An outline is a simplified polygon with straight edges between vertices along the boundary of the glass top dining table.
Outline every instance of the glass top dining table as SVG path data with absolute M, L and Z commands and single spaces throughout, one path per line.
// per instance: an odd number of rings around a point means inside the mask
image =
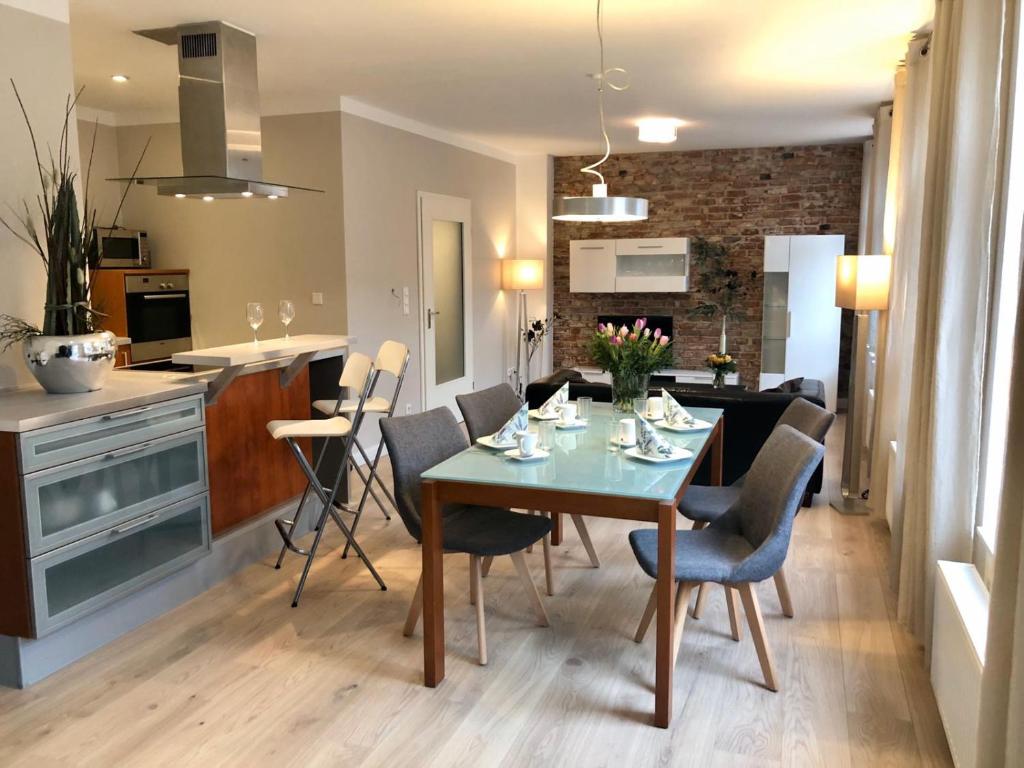
M 656 657 L 654 725 L 667 729 L 672 713 L 675 537 L 679 518 L 677 506 L 705 457 L 709 458 L 712 485 L 721 485 L 723 452 L 724 417 L 721 409 L 688 408 L 694 417 L 711 423 L 711 428 L 685 433 L 658 430 L 671 444 L 693 451 L 692 458 L 655 465 L 630 456 L 623 450 L 609 451 L 610 425 L 627 415 L 614 413 L 610 405 L 594 403 L 587 427 L 574 430 L 556 430 L 549 458 L 519 463 L 499 451 L 473 445 L 421 475 L 422 553 L 422 611 L 424 634 L 424 676 L 427 687 L 437 687 L 445 678 L 444 592 L 443 585 L 443 506 L 454 503 L 532 510 L 548 513 L 597 516 L 658 524 L 659 563 L 656 584 Z M 537 422 L 532 420 L 530 429 L 538 429 Z
M 689 408 L 691 416 L 711 424 L 709 428 L 682 433 L 659 428 L 658 433 L 674 446 L 690 450 L 692 458 L 662 463 L 653 463 L 629 456 L 610 442 L 609 425 L 616 425 L 628 414 L 613 412 L 610 404 L 594 403 L 587 427 L 563 429 L 555 425 L 553 445 L 548 449 L 549 457 L 521 461 L 504 456 L 504 452 L 477 444 L 433 467 L 422 475 L 422 479 L 512 486 L 651 500 L 667 500 L 675 497 L 681 483 L 710 439 L 723 410 L 711 408 Z M 530 430 L 537 431 L 540 423 L 531 417 Z

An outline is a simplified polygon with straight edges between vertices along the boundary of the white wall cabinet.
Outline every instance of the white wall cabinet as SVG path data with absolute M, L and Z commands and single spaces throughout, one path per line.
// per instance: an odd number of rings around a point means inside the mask
M 804 236 L 769 236 L 765 238 L 764 265 L 764 292 L 760 389 L 773 387 L 785 380 L 798 377 L 818 379 L 824 382 L 828 409 L 835 410 L 837 393 L 841 310 L 835 306 L 835 257 L 844 253 L 845 235 L 809 235 Z
M 686 292 L 689 286 L 689 238 L 637 238 L 635 239 L 570 241 L 570 293 Z

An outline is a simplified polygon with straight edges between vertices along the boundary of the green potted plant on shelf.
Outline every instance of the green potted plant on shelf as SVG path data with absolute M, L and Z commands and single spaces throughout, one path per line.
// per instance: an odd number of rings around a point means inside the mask
M 699 277 L 697 289 L 698 304 L 689 311 L 690 316 L 712 320 L 717 317 L 721 317 L 721 333 L 718 353 L 725 354 L 727 350 L 727 321 L 745 321 L 743 304 L 759 274 L 755 269 L 743 274 L 728 264 L 728 252 L 724 244 L 711 242 L 703 238 L 695 238 L 691 249 L 692 259 Z
M 612 379 L 612 399 L 614 410 L 626 413 L 632 413 L 632 402 L 635 397 L 647 397 L 650 374 L 669 365 L 672 361 L 671 338 L 663 334 L 660 328 L 652 329 L 648 327 L 646 318 L 638 318 L 630 329 L 626 324 L 617 329 L 611 324 L 599 324 L 597 330 L 588 345 L 589 354 L 602 370 L 610 372 Z
M 20 95 L 12 79 L 11 84 L 26 124 L 39 178 L 40 193 L 34 202 L 23 200 L 19 209 L 9 205 L 14 220 L 0 216 L 0 224 L 39 256 L 47 277 L 42 327 L 5 313 L 0 314 L 0 351 L 5 351 L 18 342 L 22 343 L 26 364 L 39 383 L 50 393 L 77 393 L 100 389 L 113 367 L 116 353 L 116 339 L 112 333 L 96 330 L 98 313 L 91 307 L 90 296 L 94 270 L 99 264 L 89 265 L 90 254 L 96 253 L 96 209 L 89 206 L 89 183 L 95 144 L 95 131 L 84 181 L 81 216 L 75 187 L 78 177 L 72 159 L 70 122 L 81 91 L 72 99 L 68 97 L 56 157 L 50 147 L 48 164 L 44 165 L 32 125 Z M 115 226 L 129 189 L 131 182 L 125 188 L 111 226 Z M 145 153 L 145 148 L 132 174 L 133 179 Z

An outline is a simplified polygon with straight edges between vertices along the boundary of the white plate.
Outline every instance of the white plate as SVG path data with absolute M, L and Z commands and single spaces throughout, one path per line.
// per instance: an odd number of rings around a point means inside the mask
M 657 464 L 678 461 L 688 459 L 693 456 L 693 452 L 685 448 L 674 447 L 673 455 L 669 457 L 656 456 L 649 456 L 640 452 L 638 447 L 629 448 L 625 451 L 626 455 L 644 461 Z
M 516 461 L 526 462 L 544 459 L 550 456 L 548 452 L 537 447 L 530 456 L 522 456 L 518 448 L 514 448 L 504 452 L 504 455 Z
M 585 428 L 588 423 L 587 421 L 577 418 L 575 422 L 569 423 L 558 421 L 554 425 L 557 429 L 568 430 L 573 430 Z
M 541 415 L 541 414 L 539 409 L 533 409 L 528 411 L 529 416 L 534 419 L 545 421 L 556 420 L 560 418 L 558 413 L 547 415 Z
M 675 432 L 689 432 L 706 430 L 712 427 L 712 424 L 700 419 L 694 419 L 693 424 L 681 426 L 671 426 L 663 419 L 655 422 L 653 426 Z
M 477 439 L 477 444 L 495 450 L 504 450 L 517 447 L 517 441 L 514 439 L 506 443 L 496 443 L 493 439 L 493 435 L 486 435 Z
M 622 441 L 619 437 L 614 437 L 609 440 L 609 443 L 616 445 L 620 447 L 627 448 L 636 445 L 636 441 L 626 442 Z

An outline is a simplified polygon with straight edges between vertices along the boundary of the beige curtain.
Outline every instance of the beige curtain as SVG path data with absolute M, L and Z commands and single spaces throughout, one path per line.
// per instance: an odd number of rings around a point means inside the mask
M 904 512 L 898 561 L 898 615 L 930 650 L 936 560 L 971 560 L 981 449 L 979 433 L 983 402 L 983 378 L 998 194 L 1001 189 L 1001 131 L 1008 111 L 1003 84 L 1003 15 L 1006 5 L 1017 0 L 938 0 L 930 54 L 932 58 L 932 89 L 921 227 L 922 231 L 913 347 L 904 349 L 911 378 L 904 471 Z
M 884 227 L 886 246 L 893 256 L 892 280 L 877 373 L 875 418 L 873 433 L 871 472 L 871 501 L 876 514 L 883 514 L 887 504 L 889 442 L 895 441 L 898 445 L 896 470 L 893 479 L 893 547 L 898 559 L 902 541 L 903 475 L 910 382 L 908 352 L 914 348 L 917 310 L 917 278 L 920 260 L 922 211 L 924 199 L 925 162 L 927 153 L 931 75 L 930 36 L 913 40 L 909 45 L 905 66 L 897 75 L 894 105 L 894 133 Z

